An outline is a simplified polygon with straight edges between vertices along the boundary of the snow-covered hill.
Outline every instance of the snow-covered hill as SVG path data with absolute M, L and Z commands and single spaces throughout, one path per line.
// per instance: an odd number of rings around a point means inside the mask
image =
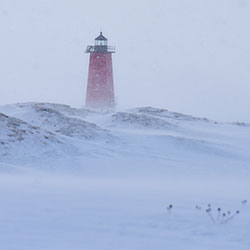
M 249 150 L 250 144 L 250 127 L 246 124 L 240 124 L 220 123 L 203 118 L 199 118 L 150 107 L 137 108 L 113 113 L 99 113 L 84 109 L 75 109 L 66 105 L 43 103 L 23 103 L 25 104 L 8 105 L 0 107 L 1 117 L 0 147 L 1 161 L 7 163 L 12 160 L 25 158 L 27 164 L 30 156 L 31 162 L 36 157 L 47 161 L 51 156 L 54 160 L 58 154 L 63 158 L 67 158 L 79 156 L 82 160 L 85 155 L 89 160 L 89 155 L 96 159 L 103 157 L 110 161 L 120 157 L 133 160 L 133 157 L 141 157 L 142 160 L 156 158 L 169 161 L 174 160 L 185 162 L 185 165 L 197 165 L 197 160 L 202 158 L 204 162 L 223 161 L 237 162 L 243 165 L 247 164 L 250 158 Z
M 42 158 L 46 160 L 52 158 L 54 159 L 59 156 L 73 156 L 79 152 L 77 145 L 79 141 L 108 142 L 112 142 L 114 139 L 108 130 L 103 129 L 94 124 L 82 119 L 93 112 L 90 111 L 74 109 L 64 105 L 37 103 L 27 103 L 25 104 L 9 105 L 0 108 L 5 114 L 1 114 L 1 120 L 0 153 L 2 157 L 2 161 L 13 161 L 18 162 L 18 158 L 22 162 L 23 158 L 27 162 L 32 161 L 36 158 Z
M 36 126 L 29 124 L 22 120 L 0 113 L 0 128 L 1 126 L 0 135 L 0 155 L 1 159 L 6 157 L 7 159 L 14 158 L 24 157 L 28 156 L 29 159 L 32 159 L 38 151 L 39 153 L 38 157 L 42 154 L 47 154 L 50 152 L 54 154 L 58 152 L 58 149 L 61 149 L 62 142 L 56 135 L 51 132 Z M 38 149 L 35 153 L 34 148 Z
M 92 250 L 134 249 L 139 250 L 151 249 L 192 250 L 225 250 L 249 250 L 250 211 L 248 203 L 242 200 L 250 200 L 250 125 L 242 123 L 222 123 L 151 107 L 136 108 L 129 110 L 122 110 L 112 113 L 99 113 L 84 109 L 75 109 L 66 105 L 43 103 L 24 103 L 0 107 L 0 198 L 3 202 L 0 208 L 0 217 L 1 225 L 0 242 L 4 249 L 47 250 L 87 249 Z M 171 211 L 168 205 L 173 205 Z
M 0 163 L 12 165 L 14 169 L 36 169 L 60 172 L 83 172 L 88 175 L 103 176 L 130 176 L 132 172 L 134 176 L 156 176 L 160 178 L 169 175 L 177 175 L 181 172 L 193 176 L 217 176 L 221 175 L 232 176 L 239 175 L 250 176 L 249 168 L 250 156 L 250 128 L 248 124 L 238 123 L 222 123 L 173 112 L 167 110 L 150 107 L 145 107 L 119 111 L 112 113 L 99 113 L 84 109 L 76 109 L 66 105 L 45 103 L 24 103 L 4 106 L 0 107 L 1 118 L 0 145 Z M 156 171 L 151 170 L 154 165 Z M 7 168 L 3 168 L 4 173 Z

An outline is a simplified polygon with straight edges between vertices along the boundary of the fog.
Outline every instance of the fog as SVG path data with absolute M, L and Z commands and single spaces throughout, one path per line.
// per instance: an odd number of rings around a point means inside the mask
M 133 0 L 121 1 L 109 0 L 105 1 L 75 0 L 68 1 L 62 0 L 23 0 L 1 0 L 0 13 L 0 82 L 1 86 L 0 105 L 11 103 L 34 101 L 63 103 L 78 107 L 84 106 L 87 79 L 88 57 L 84 52 L 86 46 L 93 43 L 94 38 L 98 35 L 101 29 L 111 45 L 115 45 L 117 53 L 113 57 L 115 77 L 115 88 L 118 108 L 126 108 L 138 106 L 154 106 L 176 111 L 223 121 L 243 121 L 250 122 L 249 112 L 250 100 L 250 0 L 177 0 L 173 1 L 165 0 Z

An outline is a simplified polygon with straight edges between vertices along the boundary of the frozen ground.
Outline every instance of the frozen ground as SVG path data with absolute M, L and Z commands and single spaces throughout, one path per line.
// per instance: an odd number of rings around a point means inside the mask
M 221 123 L 153 108 L 146 107 L 112 113 L 96 113 L 84 109 L 78 110 L 60 104 L 28 103 L 0 107 L 0 197 L 1 201 L 0 212 L 0 250 L 66 250 L 70 249 L 107 250 L 119 249 L 123 250 L 161 250 L 165 249 L 178 250 L 186 249 L 246 250 L 250 250 L 250 205 L 241 201 L 246 200 L 250 201 L 250 125 L 241 123 Z M 238 209 L 240 213 L 226 223 L 222 223 L 222 214 L 226 213 L 224 221 L 230 218 Z M 207 213 L 208 204 L 211 204 L 212 211 Z M 216 223 L 212 222 L 209 214 L 213 216 Z M 218 218 L 218 208 L 222 209 Z M 169 205 L 174 205 L 168 212 Z

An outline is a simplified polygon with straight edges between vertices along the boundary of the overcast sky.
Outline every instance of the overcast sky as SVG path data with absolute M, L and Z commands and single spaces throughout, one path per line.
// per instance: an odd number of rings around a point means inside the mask
M 0 11 L 0 104 L 34 101 L 64 103 L 77 107 L 84 106 L 87 79 L 88 59 L 89 54 L 84 53 L 85 47 L 91 44 L 102 28 L 104 34 L 109 40 L 109 44 L 116 46 L 117 52 L 113 57 L 115 77 L 115 88 L 118 108 L 126 108 L 138 106 L 153 106 L 223 121 L 250 121 L 250 0 L 128 0 L 124 1 L 116 0 L 66 0 L 1 0 Z

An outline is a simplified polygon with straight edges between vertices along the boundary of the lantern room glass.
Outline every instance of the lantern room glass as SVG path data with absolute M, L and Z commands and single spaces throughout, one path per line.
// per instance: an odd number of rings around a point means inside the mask
M 96 40 L 95 43 L 96 46 L 107 46 L 107 41 L 105 40 Z

